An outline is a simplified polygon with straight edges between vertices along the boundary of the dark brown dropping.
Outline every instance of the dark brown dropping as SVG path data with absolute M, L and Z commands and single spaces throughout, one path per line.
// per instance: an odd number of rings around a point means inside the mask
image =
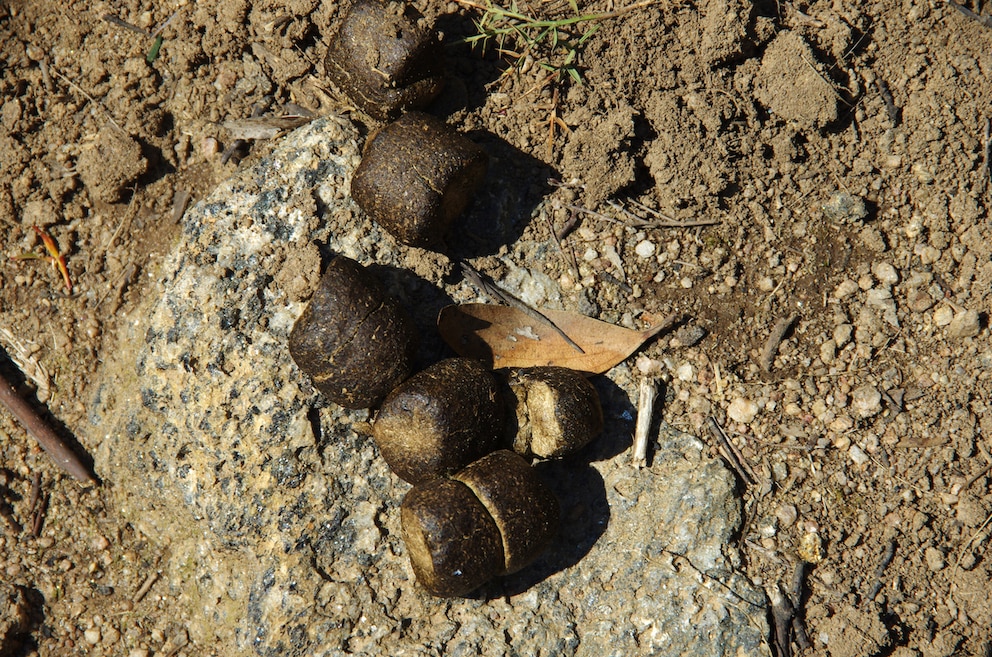
M 441 361 L 416 374 L 393 390 L 383 402 L 373 427 L 373 436 L 383 457 L 393 472 L 403 479 L 414 484 L 449 475 L 498 448 L 504 429 L 504 403 L 499 397 L 496 378 L 480 363 L 471 359 L 454 358 Z
M 447 479 L 437 479 L 415 487 L 407 493 L 401 506 L 401 524 L 404 541 L 417 579 L 431 594 L 439 596 L 456 596 L 465 595 L 491 578 L 503 569 L 502 541 L 496 524 L 485 508 L 468 487 L 459 482 Z
M 501 449 L 473 463 L 450 479 L 438 479 L 415 486 L 406 496 L 401 507 L 401 521 L 404 540 L 417 579 L 430 593 L 440 596 L 456 596 L 465 595 L 493 577 L 519 570 L 533 561 L 550 543 L 558 530 L 560 510 L 558 500 L 521 456 Z
M 509 401 L 515 408 L 517 428 L 513 443 L 513 450 L 524 456 L 535 456 L 541 458 L 557 458 L 576 452 L 603 431 L 603 413 L 597 391 L 583 374 L 566 367 L 543 367 L 507 369 L 502 372 L 512 392 Z
M 377 120 L 389 120 L 408 110 L 426 107 L 443 88 L 443 53 L 435 32 L 420 26 L 424 19 L 416 10 L 402 2 L 383 2 L 379 0 L 355 0 L 331 44 L 325 59 L 325 70 L 330 81 L 342 91 L 365 112 Z
M 291 331 L 289 341 L 290 354 L 300 369 L 310 377 L 315 387 L 331 401 L 349 409 L 368 408 L 375 405 L 410 374 L 417 343 L 417 334 L 412 320 L 396 301 L 388 297 L 381 282 L 360 264 L 344 256 L 336 256 L 329 264 L 320 281 L 318 289 Z
M 380 130 L 366 145 L 362 160 L 352 179 L 351 195 L 361 208 L 401 243 L 421 247 L 437 246 L 455 219 L 464 212 L 485 177 L 488 157 L 483 149 L 436 117 L 412 111 Z
M 560 510 L 557 498 L 522 457 L 508 450 L 499 450 L 473 463 L 452 477 L 470 488 L 495 521 L 502 537 L 505 573 L 513 573 L 525 567 L 547 548 L 558 529 Z

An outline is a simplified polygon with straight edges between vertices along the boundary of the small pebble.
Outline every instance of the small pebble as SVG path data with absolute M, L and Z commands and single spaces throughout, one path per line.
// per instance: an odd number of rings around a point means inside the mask
M 655 254 L 655 247 L 654 243 L 648 240 L 643 240 L 636 245 L 635 252 L 640 258 L 649 258 Z
M 960 338 L 973 337 L 979 334 L 981 326 L 980 317 L 978 312 L 974 310 L 964 310 L 954 315 L 949 324 L 948 329 L 948 336 L 952 338 Z
M 945 305 L 936 309 L 933 316 L 934 322 L 937 326 L 941 327 L 949 325 L 954 317 L 953 309 Z
M 694 371 L 692 365 L 689 363 L 685 363 L 678 367 L 675 373 L 677 378 L 681 381 L 687 382 L 693 380 L 694 376 Z
M 906 226 L 905 231 L 907 237 L 912 240 L 916 239 L 922 233 L 923 227 L 923 221 L 922 217 L 918 215 L 914 215 Z
M 852 392 L 852 408 L 863 418 L 872 417 L 880 412 L 882 408 L 881 403 L 881 394 L 878 390 L 871 386 L 863 386 L 856 389 Z
M 804 561 L 811 564 L 817 564 L 821 562 L 824 556 L 823 548 L 821 539 L 818 533 L 812 532 L 804 533 L 800 539 L 797 551 L 799 557 Z
M 47 549 L 51 547 L 55 544 L 55 539 L 49 536 L 45 536 L 37 539 L 36 546 L 41 549 Z
M 841 300 L 848 298 L 859 290 L 859 287 L 857 283 L 849 279 L 848 279 L 841 282 L 835 289 L 833 293 L 834 297 Z
M 967 495 L 962 495 L 956 505 L 956 517 L 965 525 L 969 527 L 976 527 L 982 524 L 987 516 L 987 511 L 978 498 L 969 494 Z
M 119 641 L 121 634 L 117 627 L 109 626 L 103 633 L 102 641 L 104 645 L 113 645 Z
M 850 430 L 854 426 L 854 422 L 848 415 L 842 415 L 828 423 L 829 430 L 840 433 Z
M 833 339 L 838 348 L 843 348 L 851 339 L 853 332 L 853 325 L 845 323 L 835 327 L 833 334 Z
M 894 266 L 887 262 L 875 262 L 872 268 L 872 272 L 879 282 L 885 285 L 891 286 L 896 284 L 899 280 L 898 274 Z
M 693 346 L 701 341 L 706 335 L 705 329 L 695 324 L 690 324 L 679 328 L 674 337 L 678 342 L 679 346 L 686 347 Z
M 819 352 L 821 361 L 825 364 L 830 364 L 835 360 L 837 343 L 833 340 L 828 340 L 821 344 Z
M 145 648 L 132 648 L 128 654 L 128 657 L 149 657 L 150 653 L 149 649 Z
M 637 356 L 635 364 L 640 373 L 647 376 L 659 376 L 663 370 L 663 362 L 659 360 L 649 358 L 643 354 Z
M 933 546 L 926 548 L 924 555 L 925 560 L 930 569 L 935 572 L 938 572 L 945 567 L 946 563 L 944 554 L 938 549 Z
M 934 300 L 928 292 L 921 290 L 915 290 L 908 295 L 908 304 L 911 310 L 915 312 L 924 312 L 933 306 Z
M 778 529 L 777 525 L 778 521 L 777 517 L 771 516 L 767 516 L 758 521 L 758 532 L 761 537 L 766 538 L 773 538 L 777 533 Z
M 90 645 L 94 646 L 100 643 L 101 639 L 101 632 L 99 628 L 94 627 L 94 628 L 87 629 L 84 633 L 84 638 L 86 642 Z
M 844 192 L 835 192 L 822 207 L 824 215 L 831 221 L 845 222 L 858 221 L 862 220 L 867 217 L 868 213 L 864 200 L 857 196 Z
M 848 451 L 848 455 L 855 464 L 859 465 L 863 465 L 869 461 L 869 456 L 857 445 L 851 445 Z
M 212 137 L 203 137 L 200 142 L 200 152 L 204 159 L 210 159 L 220 151 L 218 140 Z
M 727 410 L 727 416 L 733 421 L 742 424 L 748 424 L 753 421 L 759 410 L 757 404 L 750 400 L 738 397 L 732 401 Z
M 779 505 L 776 515 L 782 528 L 787 528 L 794 524 L 798 517 L 797 508 L 793 505 L 789 504 Z
M 837 449 L 841 451 L 847 450 L 851 444 L 850 438 L 846 436 L 840 436 L 833 441 L 833 446 Z
M 920 257 L 921 261 L 924 265 L 930 265 L 940 259 L 941 255 L 941 251 L 934 246 L 921 244 L 914 248 L 914 254 Z
M 110 541 L 102 535 L 98 535 L 93 538 L 92 543 L 91 543 L 94 550 L 101 551 L 106 550 L 110 545 Z

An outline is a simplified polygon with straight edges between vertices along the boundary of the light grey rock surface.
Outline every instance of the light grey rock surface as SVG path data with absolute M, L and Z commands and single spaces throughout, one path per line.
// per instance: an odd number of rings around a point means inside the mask
M 452 267 L 445 257 L 399 246 L 375 226 L 366 223 L 345 192 L 359 157 L 358 132 L 344 119 L 325 118 L 293 132 L 260 164 L 239 174 L 186 214 L 180 239 L 159 273 L 160 288 L 133 316 L 119 350 L 103 369 L 91 418 L 97 470 L 132 523 L 169 549 L 162 585 L 189 605 L 191 640 L 224 654 L 301 655 L 768 655 L 765 595 L 738 573 L 734 537 L 742 518 L 733 477 L 719 462 L 707 458 L 697 438 L 662 427 L 650 469 L 634 470 L 628 456 L 637 386 L 625 364 L 596 380 L 606 409 L 607 432 L 577 460 L 537 466 L 562 500 L 563 529 L 553 549 L 526 570 L 485 586 L 474 599 L 434 599 L 417 587 L 399 533 L 399 505 L 408 486 L 390 473 L 368 436 L 368 412 L 347 412 L 322 400 L 289 358 L 286 336 L 318 279 L 321 256 L 334 251 L 378 267 L 394 295 L 414 310 L 425 335 L 424 364 L 442 352 L 428 325 L 442 304 L 477 299 L 465 284 L 450 285 Z M 488 216 L 490 235 L 514 235 L 534 203 L 525 185 L 491 184 L 467 222 Z M 506 258 L 529 252 L 538 257 L 541 244 L 514 245 Z

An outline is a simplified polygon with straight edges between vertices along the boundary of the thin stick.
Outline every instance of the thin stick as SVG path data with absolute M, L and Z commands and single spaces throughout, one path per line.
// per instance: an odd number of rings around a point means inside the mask
M 954 568 L 955 575 L 963 559 L 964 553 L 992 521 L 992 515 L 991 513 L 965 544 L 960 548 Z
M 96 480 L 89 470 L 49 425 L 31 407 L 17 392 L 9 380 L 0 371 L 0 401 L 22 425 L 26 430 L 41 446 L 58 466 L 82 483 L 92 483 Z
M 554 330 L 574 349 L 580 353 L 585 354 L 584 350 L 576 343 L 558 326 L 551 319 L 508 292 L 499 287 L 492 281 L 487 279 L 477 270 L 465 261 L 459 261 L 463 273 L 469 280 L 483 291 L 503 303 L 519 310 L 531 317 L 549 326 Z
M 829 87 L 836 98 L 849 107 L 852 107 L 852 103 L 842 96 L 833 83 L 822 73 L 816 68 L 812 62 L 808 61 L 804 55 L 800 52 L 800 57 L 819 78 Z
M 564 240 L 576 227 L 579 221 L 577 212 L 573 210 L 569 213 L 569 217 L 562 226 L 555 234 L 556 239 L 559 241 Z
M 880 79 L 876 79 L 875 84 L 884 103 L 891 123 L 893 128 L 898 127 L 900 117 L 899 110 L 895 104 L 893 97 L 886 82 Z
M 142 583 L 132 598 L 132 602 L 136 604 L 141 601 L 161 575 L 156 571 L 154 571 L 148 575 Z
M 544 214 L 551 234 L 557 245 L 559 250 L 569 266 L 574 279 L 577 283 L 580 277 L 574 253 L 570 248 L 567 253 L 561 239 L 555 229 L 549 214 Z
M 770 372 L 773 363 L 779 347 L 785 336 L 797 319 L 798 315 L 791 315 L 778 321 L 773 328 L 763 348 L 760 356 L 759 363 L 763 371 Z
M 33 512 L 31 535 L 37 538 L 40 535 L 48 507 L 49 498 L 47 494 L 43 494 L 37 509 Z
M 94 98 L 77 84 L 57 70 L 54 66 L 49 66 L 51 72 L 66 82 L 69 86 L 88 99 L 89 101 L 98 106 L 105 112 L 111 124 L 123 133 L 127 134 L 121 126 L 116 122 L 108 109 L 99 101 Z
M 657 394 L 657 389 L 653 379 L 649 377 L 645 377 L 640 380 L 637 414 L 632 453 L 632 462 L 635 468 L 641 468 L 647 466 L 647 449 L 649 438 L 649 434 L 653 413 L 654 402 Z
M 896 543 L 895 539 L 891 539 L 888 544 L 881 560 L 873 575 L 876 581 L 869 593 L 868 600 L 874 600 L 882 589 L 884 585 L 882 578 L 885 570 L 893 560 L 896 548 Z
M 721 453 L 745 484 L 752 486 L 757 484 L 757 480 L 746 466 L 742 456 L 729 440 L 722 428 L 721 428 L 712 416 L 708 418 L 708 425 L 712 433 L 719 443 Z
M 663 220 L 647 220 L 633 213 L 614 201 L 608 201 L 609 205 L 630 219 L 630 222 L 619 222 L 642 228 L 679 228 L 718 225 L 723 222 L 719 220 L 707 219 L 684 221 L 678 221 L 666 216 Z M 651 211 L 653 213 L 660 216 L 664 216 L 657 212 Z M 645 211 L 650 211 L 645 205 Z
M 788 596 L 784 594 L 780 586 L 776 583 L 765 588 L 772 607 L 772 615 L 774 623 L 774 643 L 777 648 L 776 654 L 782 657 L 792 657 L 792 622 L 795 616 L 794 608 Z
M 948 0 L 948 4 L 956 9 L 964 15 L 988 27 L 992 28 L 992 16 L 980 16 L 968 8 L 955 2 Z
M 812 647 L 804 620 L 803 607 L 803 602 L 805 598 L 805 588 L 806 572 L 808 565 L 805 561 L 799 560 L 794 569 L 791 591 L 791 596 L 794 609 L 792 621 L 793 638 L 804 651 Z
M 127 22 L 112 14 L 107 13 L 101 17 L 104 21 L 132 31 L 138 34 L 151 38 L 155 36 L 146 30 Z
M 116 240 L 127 222 L 129 222 L 132 217 L 132 209 L 134 209 L 137 196 L 136 192 L 137 186 L 135 185 L 132 189 L 132 193 L 127 210 L 118 225 L 108 242 L 103 250 L 105 255 L 110 248 L 112 248 Z
M 30 513 L 33 513 L 37 507 L 38 502 L 41 496 L 41 472 L 36 471 L 32 479 L 32 489 L 29 504 Z

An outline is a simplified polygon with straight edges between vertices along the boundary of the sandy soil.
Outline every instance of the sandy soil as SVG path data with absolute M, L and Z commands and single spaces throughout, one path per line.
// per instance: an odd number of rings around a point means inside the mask
M 556 183 L 541 187 L 551 226 L 581 220 L 554 257 L 536 263 L 507 244 L 503 251 L 556 280 L 569 307 L 632 326 L 641 313 L 683 313 L 683 329 L 645 348 L 639 367 L 665 372 L 663 420 L 710 440 L 709 416 L 723 426 L 756 480 L 740 487 L 749 519 L 740 538 L 750 576 L 767 588 L 791 590 L 796 563 L 811 561 L 800 603 L 811 643 L 804 655 L 989 655 L 991 561 L 987 556 L 992 508 L 989 315 L 992 274 L 988 124 L 992 94 L 992 30 L 942 2 L 925 0 L 779 3 L 705 0 L 654 5 L 603 22 L 579 54 L 583 84 L 550 81 L 538 51 L 505 76 L 506 61 L 456 42 L 474 32 L 471 11 L 455 3 L 414 3 L 444 30 L 453 77 L 434 109 L 465 131 L 487 131 L 546 165 Z M 342 12 L 339 3 L 313 0 L 139 3 L 16 1 L 0 4 L 0 322 L 1 370 L 18 383 L 24 395 L 86 449 L 87 405 L 103 355 L 172 244 L 182 211 L 240 165 L 220 157 L 233 140 L 219 122 L 245 118 L 270 95 L 272 113 L 291 103 L 318 114 L 353 110 L 323 81 L 321 60 Z M 105 488 L 84 490 L 52 464 L 6 412 L 0 414 L 0 575 L 0 654 L 208 654 L 211 647 L 189 645 L 179 607 L 154 587 L 154 570 L 170 555 L 124 524 L 109 501 L 115 473 L 101 473 Z M 34 227 L 47 231 L 66 258 L 72 291 L 46 260 L 18 257 L 45 250 Z M 541 15 L 567 16 L 567 2 L 521 3 Z M 548 220 L 526 227 L 528 238 L 553 241 Z M 630 213 L 648 220 L 713 223 L 675 227 L 641 226 Z M 479 258 L 477 266 L 499 279 L 499 259 Z M 151 64 L 152 34 L 164 24 L 161 48 Z M 603 0 L 581 4 L 590 12 L 616 9 Z M 243 156 L 257 159 L 268 146 L 257 142 Z

